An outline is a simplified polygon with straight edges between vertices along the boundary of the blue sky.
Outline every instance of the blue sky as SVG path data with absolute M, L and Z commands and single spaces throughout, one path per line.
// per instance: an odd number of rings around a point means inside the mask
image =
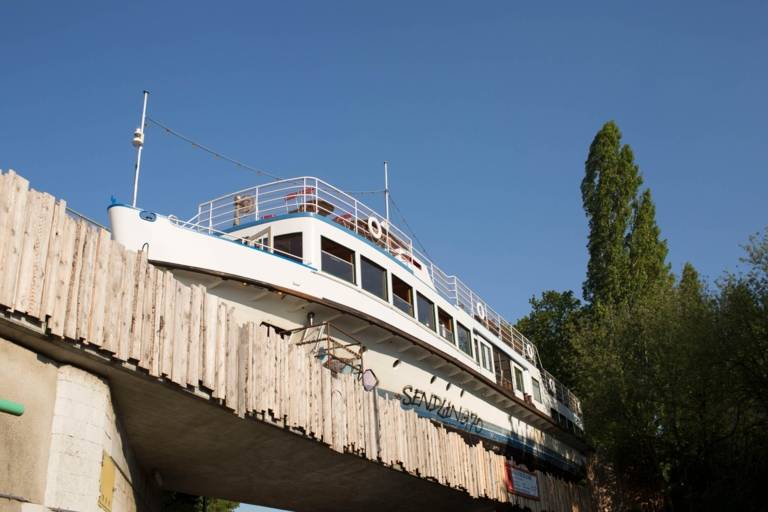
M 768 224 L 766 131 L 768 78 L 768 7 L 764 2 L 618 2 L 529 5 L 512 2 L 289 2 L 204 3 L 4 2 L 1 9 L 0 54 L 1 84 L 0 169 L 13 168 L 30 178 L 35 187 L 67 199 L 72 207 L 104 222 L 110 195 L 130 200 L 134 154 L 129 138 L 137 125 L 142 88 L 151 90 L 149 114 L 198 140 L 250 164 L 285 176 L 311 174 L 351 190 L 382 188 L 382 160 L 390 159 L 393 197 L 438 265 L 458 275 L 512 321 L 527 311 L 527 298 L 548 288 L 581 290 L 586 259 L 586 224 L 578 191 L 587 149 L 595 132 L 608 118 L 617 120 L 654 194 L 663 235 L 669 239 L 670 261 L 677 272 L 689 260 L 711 279 L 735 266 L 747 236 Z M 139 203 L 148 209 L 189 217 L 200 200 L 263 181 L 151 128 L 147 133 Z
M 72 207 L 105 223 L 110 195 L 130 201 L 134 152 L 129 140 L 138 123 L 141 90 L 150 89 L 150 114 L 193 138 L 248 163 L 284 176 L 314 174 L 351 191 L 382 188 L 382 160 L 391 161 L 392 195 L 437 264 L 458 275 L 512 321 L 527 312 L 527 298 L 546 289 L 581 289 L 586 261 L 586 226 L 579 191 L 587 149 L 595 132 L 608 119 L 617 120 L 655 197 L 659 222 L 676 272 L 689 260 L 709 279 L 735 267 L 748 235 L 768 225 L 768 158 L 766 152 L 768 105 L 768 5 L 764 2 L 359 2 L 130 2 L 3 2 L 0 12 L 0 169 L 13 168 L 32 180 L 33 186 L 67 199 Z M 189 217 L 206 198 L 264 181 L 152 129 L 148 129 L 139 202 L 147 209 Z

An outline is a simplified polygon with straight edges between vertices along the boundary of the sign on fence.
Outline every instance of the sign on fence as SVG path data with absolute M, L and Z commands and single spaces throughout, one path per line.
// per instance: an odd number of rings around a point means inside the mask
M 507 475 L 507 487 L 508 491 L 527 498 L 539 500 L 539 492 L 538 479 L 535 473 L 516 467 L 508 462 L 506 463 Z

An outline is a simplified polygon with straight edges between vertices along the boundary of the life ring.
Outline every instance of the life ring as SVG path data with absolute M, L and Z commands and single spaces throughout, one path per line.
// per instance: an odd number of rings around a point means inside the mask
M 534 348 L 532 344 L 526 344 L 525 346 L 525 350 L 527 355 L 530 359 L 534 359 L 535 355 Z
M 555 382 L 553 378 L 552 377 L 548 377 L 546 381 L 547 383 L 547 387 L 550 392 L 550 393 L 555 394 Z
M 487 312 L 484 304 L 478 301 L 475 305 L 475 310 L 476 314 L 482 319 L 485 320 L 487 316 Z
M 381 224 L 377 218 L 370 216 L 367 222 L 368 226 L 368 230 L 372 237 L 377 240 L 381 238 L 383 234 L 383 230 Z

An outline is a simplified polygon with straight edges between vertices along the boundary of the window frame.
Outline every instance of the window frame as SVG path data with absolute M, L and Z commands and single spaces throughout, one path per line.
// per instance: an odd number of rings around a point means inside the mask
M 515 390 L 523 394 L 526 394 L 525 387 L 525 375 L 524 370 L 517 365 L 518 364 L 513 364 L 512 367 L 513 379 Z
M 429 299 L 428 297 L 417 291 L 416 292 L 416 304 L 417 312 L 416 317 L 419 322 L 431 330 L 437 333 L 437 327 L 435 307 L 435 302 Z M 430 304 L 430 313 L 429 320 L 431 320 L 431 324 L 423 322 L 421 318 L 422 314 L 421 300 Z
M 492 351 L 490 345 L 481 341 L 480 343 L 481 355 L 481 367 L 489 371 L 493 371 Z
M 437 306 L 437 322 L 438 334 L 445 340 L 449 342 L 454 345 L 456 344 L 456 336 L 454 324 L 454 318 L 447 312 L 441 308 L 442 307 Z M 450 336 L 451 337 L 446 337 L 442 332 L 442 328 L 445 327 L 442 321 L 441 316 L 448 320 L 449 327 L 447 330 Z
M 389 302 L 389 279 L 388 275 L 389 273 L 386 268 L 374 262 L 370 259 L 360 254 L 360 287 L 368 293 L 385 301 Z M 370 290 L 365 287 L 365 283 L 364 270 L 367 264 L 374 269 L 382 272 L 383 274 L 381 283 L 383 287 L 383 296 Z
M 277 255 L 299 262 L 304 262 L 303 253 L 303 232 L 294 232 L 292 233 L 287 233 L 279 235 L 275 235 L 272 242 L 273 250 L 278 251 Z M 279 240 L 289 238 L 287 237 L 297 238 L 299 241 L 299 254 L 295 254 L 289 250 L 278 249 L 277 245 Z
M 459 349 L 470 357 L 474 359 L 472 334 L 471 330 L 466 327 L 460 322 L 456 320 L 457 340 L 457 345 Z M 467 341 L 468 351 L 463 348 L 462 345 L 459 334 L 463 329 L 467 334 Z
M 539 403 L 543 403 L 543 396 L 541 390 L 541 385 L 538 379 L 531 377 L 532 385 L 532 395 L 535 401 Z
M 397 309 L 413 318 L 414 318 L 416 311 L 414 298 L 415 300 L 414 288 L 405 281 L 393 273 L 390 273 L 390 281 L 392 293 L 392 303 Z M 410 301 L 407 301 L 395 293 L 395 279 L 396 279 L 409 290 Z M 396 298 L 409 305 L 409 311 L 404 310 L 396 301 Z
M 327 237 L 321 235 L 321 243 L 320 247 L 321 257 L 321 270 L 325 273 L 357 286 L 357 275 L 356 252 L 349 248 Z M 324 258 L 326 255 L 345 263 L 351 264 L 351 274 L 352 280 L 347 279 L 346 277 L 335 274 L 327 270 L 324 264 Z M 351 255 L 351 261 L 348 261 L 324 249 L 323 248 L 325 242 L 330 242 L 330 243 L 348 251 Z

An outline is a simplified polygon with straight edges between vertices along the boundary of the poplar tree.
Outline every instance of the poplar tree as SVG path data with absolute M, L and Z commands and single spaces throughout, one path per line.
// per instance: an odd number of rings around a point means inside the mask
M 659 291 L 659 287 L 670 287 L 673 283 L 673 277 L 666 259 L 668 253 L 667 242 L 660 238 L 660 230 L 656 222 L 655 209 L 650 190 L 646 189 L 638 200 L 634 202 L 631 230 L 627 238 L 627 247 L 629 262 L 628 273 L 626 283 L 630 301 L 634 302 L 650 296 L 655 291 Z M 692 270 L 685 267 L 688 272 Z
M 589 222 L 588 252 L 589 256 L 586 281 L 583 286 L 584 298 L 594 305 L 599 303 L 610 304 L 621 302 L 625 297 L 625 285 L 629 271 L 629 257 L 626 248 L 626 238 L 632 218 L 632 206 L 642 182 L 631 148 L 627 145 L 621 145 L 621 133 L 614 121 L 609 121 L 598 132 L 591 144 L 585 166 L 585 176 L 581 185 L 583 205 Z

